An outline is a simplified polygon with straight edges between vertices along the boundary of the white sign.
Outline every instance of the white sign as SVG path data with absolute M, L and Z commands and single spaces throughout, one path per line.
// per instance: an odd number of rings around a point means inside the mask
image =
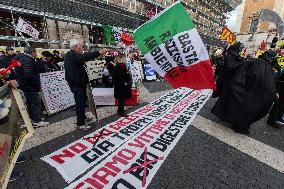
M 39 33 L 36 29 L 27 22 L 21 18 L 19 18 L 18 23 L 16 29 L 16 30 L 27 34 L 35 39 L 38 39 Z
M 142 64 L 140 61 L 134 61 L 134 62 L 130 64 L 130 70 L 132 75 L 133 83 L 141 83 L 144 78 L 144 76 Z
M 40 74 L 41 84 L 41 88 L 46 108 L 49 114 L 53 114 L 68 108 L 75 105 L 75 102 L 74 97 L 66 80 L 65 79 L 65 72 L 63 71 L 58 71 L 54 72 L 51 72 Z
M 66 182 L 70 183 L 77 177 L 102 160 L 109 156 L 121 146 L 135 136 L 142 130 L 150 126 L 163 116 L 172 111 L 180 107 L 176 105 L 195 91 L 187 88 L 181 88 L 165 95 L 145 106 L 129 114 L 129 117 L 121 118 L 117 121 L 109 124 L 61 149 L 57 150 L 57 151 L 42 158 L 46 162 L 55 168 L 62 175 Z
M 103 79 L 102 78 L 103 75 L 102 75 L 104 68 L 105 61 L 103 60 L 96 60 L 92 61 L 86 62 L 87 70 L 86 68 L 87 74 L 88 76 L 90 81 L 99 79 Z

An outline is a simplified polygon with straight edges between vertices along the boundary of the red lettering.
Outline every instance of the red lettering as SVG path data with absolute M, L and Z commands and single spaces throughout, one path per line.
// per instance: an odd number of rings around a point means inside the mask
M 176 119 L 174 118 L 177 117 L 173 114 L 168 114 L 163 117 L 170 120 Z
M 83 140 L 85 140 L 91 144 L 94 144 L 98 137 L 100 136 L 100 139 L 104 139 L 106 137 L 111 135 L 112 133 L 113 132 L 107 129 L 104 129 L 102 133 L 103 134 L 94 133 L 93 137 L 89 137 L 85 139 Z
M 88 178 L 84 181 L 86 182 L 93 186 L 94 187 L 98 189 L 102 189 L 103 187 L 103 185 L 96 180 L 92 178 Z M 92 188 L 86 188 L 89 189 L 94 189 Z
M 126 149 L 124 149 L 119 152 L 118 153 L 117 155 L 127 160 L 130 160 L 134 158 L 136 154 L 136 152 L 130 150 L 125 148 Z M 127 154 L 124 153 L 125 151 L 126 153 Z M 126 156 L 129 155 L 131 156 Z
M 124 160 L 125 159 L 118 157 L 116 154 L 112 159 L 112 160 L 111 162 L 107 162 L 105 165 L 105 166 L 114 171 L 117 173 L 121 171 L 121 169 L 114 165 L 118 165 L 116 164 L 120 163 L 124 165 L 127 165 L 128 163 L 128 161 Z
M 78 143 L 74 145 L 69 148 L 69 149 L 78 154 L 86 150 L 88 147 L 81 143 Z
M 114 177 L 118 174 L 104 167 L 101 167 L 100 169 L 95 172 L 92 176 L 94 178 L 98 180 L 102 183 L 104 184 L 108 184 L 110 182 L 107 179 L 108 176 L 110 176 Z
M 62 152 L 63 154 L 54 155 L 51 157 L 49 157 L 58 163 L 61 164 L 65 163 L 66 162 L 62 159 L 65 158 L 71 158 L 75 156 L 75 154 L 70 151 L 66 149 L 65 148 Z

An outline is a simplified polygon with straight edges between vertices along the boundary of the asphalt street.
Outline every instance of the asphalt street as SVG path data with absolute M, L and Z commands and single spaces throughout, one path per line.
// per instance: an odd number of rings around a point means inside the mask
M 216 100 L 211 98 L 202 109 L 192 124 L 187 130 L 177 144 L 160 168 L 152 181 L 148 187 L 150 189 L 160 189 L 167 188 L 171 189 L 186 188 L 203 188 L 207 189 L 214 188 L 238 188 L 242 189 L 247 188 L 284 189 L 284 128 L 276 129 L 267 126 L 264 119 L 256 123 L 252 126 L 250 135 L 244 136 L 233 133 L 230 128 L 230 125 L 223 123 L 211 114 L 210 111 Z M 28 143 L 22 154 L 27 156 L 29 160 L 22 164 L 16 165 L 15 169 L 23 171 L 25 175 L 20 179 L 14 182 L 8 183 L 8 189 L 45 189 L 65 188 L 67 184 L 58 172 L 52 167 L 40 159 L 40 158 L 65 146 L 100 127 L 119 119 L 115 114 L 115 107 L 99 107 L 98 112 L 102 114 L 99 126 L 94 124 L 95 128 L 87 132 L 75 130 L 71 123 L 74 119 L 75 113 L 72 108 L 57 114 L 47 119 L 53 124 L 45 128 L 36 129 L 37 135 L 32 139 Z M 141 103 L 136 107 L 126 110 L 130 112 L 149 103 L 153 100 L 171 90 L 171 88 L 166 82 L 149 82 L 141 84 Z M 241 142 L 245 140 L 249 142 Z

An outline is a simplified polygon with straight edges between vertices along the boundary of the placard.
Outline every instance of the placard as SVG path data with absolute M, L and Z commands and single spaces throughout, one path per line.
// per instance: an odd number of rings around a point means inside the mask
M 65 79 L 65 71 L 57 71 L 55 72 L 51 72 L 40 74 L 41 85 L 41 89 L 45 107 L 49 115 L 59 112 L 68 108 L 75 105 L 74 95 L 73 95 L 67 82 Z
M 156 76 L 155 70 L 153 68 L 151 64 L 144 64 L 144 71 L 146 79 L 146 80 L 150 81 L 151 80 L 155 80 L 157 79 Z
M 89 80 L 91 81 L 99 79 L 102 79 L 104 67 L 104 64 L 107 63 L 103 60 L 96 60 L 92 61 L 86 62 L 86 69 L 88 76 Z
M 130 69 L 132 76 L 133 83 L 137 84 L 142 82 L 142 81 L 144 78 L 143 67 L 141 61 L 135 61 L 130 64 Z

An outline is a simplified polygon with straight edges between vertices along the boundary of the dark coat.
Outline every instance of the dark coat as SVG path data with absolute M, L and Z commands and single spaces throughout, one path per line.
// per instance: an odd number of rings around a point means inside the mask
M 60 71 L 60 67 L 57 63 L 56 64 L 52 58 L 49 62 L 45 62 L 41 59 L 43 58 L 37 60 L 38 64 L 39 62 L 41 73 L 51 72 Z
M 16 77 L 19 84 L 19 88 L 25 92 L 40 92 L 40 70 L 39 72 L 37 63 L 34 58 L 29 55 L 21 53 L 21 54 L 16 55 L 14 59 L 15 59 L 21 62 L 21 66 L 20 67 L 16 67 L 15 70 Z
M 86 87 L 86 86 L 88 82 L 88 77 L 84 65 L 85 67 L 85 62 L 93 60 L 99 56 L 100 55 L 98 51 L 85 53 L 81 54 L 74 51 L 75 50 L 70 50 L 65 56 L 64 62 L 65 74 L 65 78 L 68 83 L 70 87 L 76 87 L 80 88 L 81 87 Z
M 234 72 L 229 72 L 233 75 L 227 77 L 227 79 L 224 84 L 224 87 L 218 100 L 212 110 L 212 113 L 224 122 L 228 122 L 237 125 L 242 125 L 246 127 L 264 117 L 268 114 L 271 107 L 275 98 L 276 92 L 273 73 L 271 65 L 266 63 L 266 61 L 262 59 L 251 59 L 253 60 L 246 61 L 237 68 Z
M 4 55 L 3 55 L 1 60 L 0 58 L 0 68 L 7 68 L 10 64 L 12 60 L 15 56 L 16 55 L 9 56 L 11 55 Z M 11 73 L 7 79 L 5 80 L 12 80 L 16 78 L 14 70 L 10 70 L 11 72 Z
M 114 86 L 114 97 L 120 99 L 127 99 L 131 97 L 132 95 L 132 90 L 131 92 L 132 84 L 132 79 L 130 74 L 127 69 L 125 64 L 116 64 L 115 68 L 114 69 L 114 74 L 113 78 Z
M 283 98 L 284 100 L 284 73 L 280 73 L 275 76 L 275 80 L 277 92 L 282 100 Z

